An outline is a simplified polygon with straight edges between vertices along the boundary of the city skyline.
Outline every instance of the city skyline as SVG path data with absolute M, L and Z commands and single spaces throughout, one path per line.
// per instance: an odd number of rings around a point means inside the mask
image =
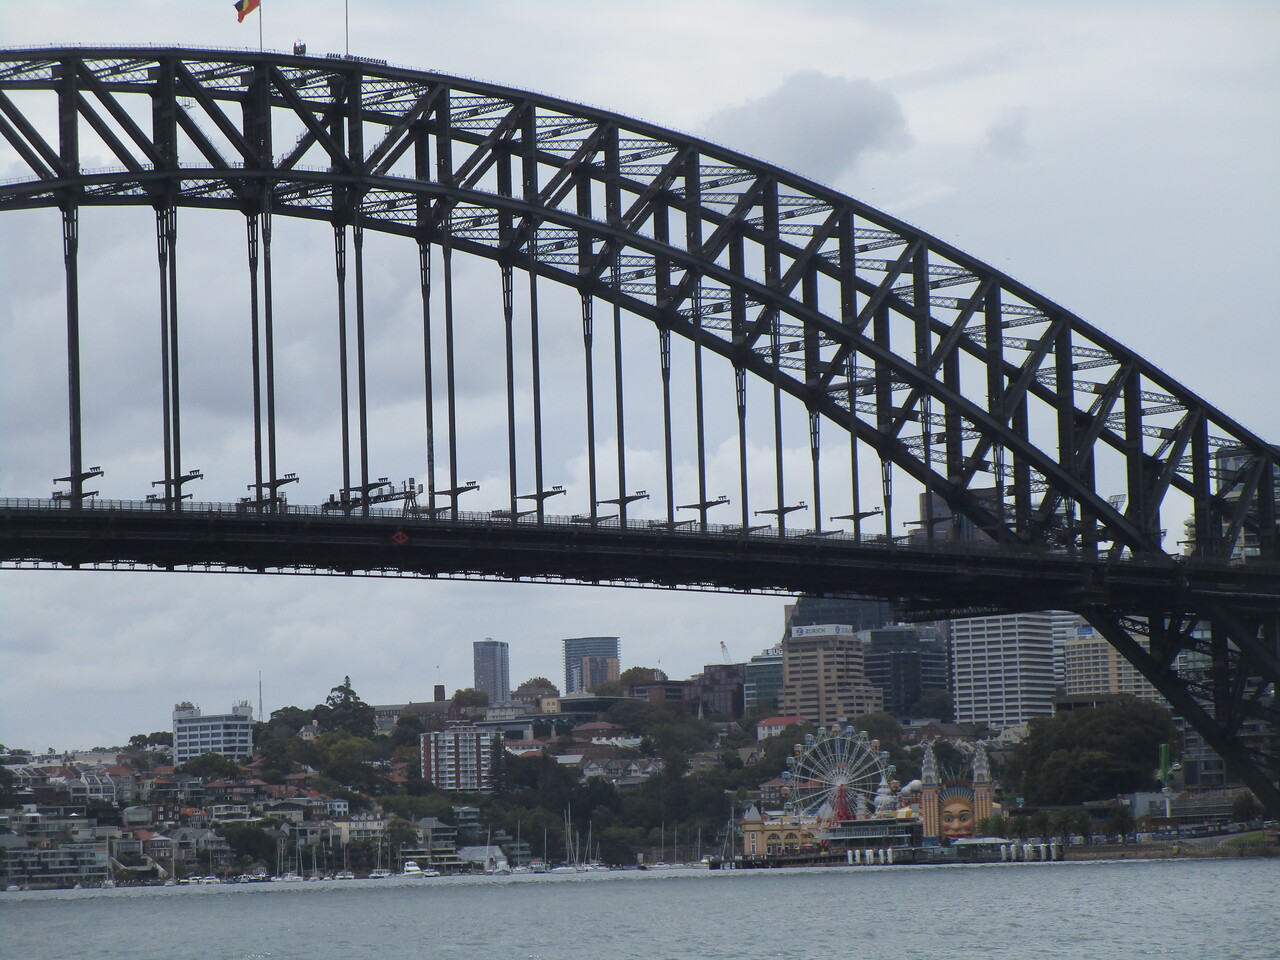
M 815 178 L 955 244 L 1073 310 L 1269 440 L 1280 439 L 1280 407 L 1257 399 L 1271 381 L 1280 334 L 1268 318 L 1280 281 L 1269 262 L 1280 243 L 1280 198 L 1268 187 L 1279 138 L 1268 118 L 1279 83 L 1271 43 L 1280 25 L 1280 9 L 1251 3 L 1177 3 L 1177 11 L 1111 5 L 918 2 L 886 12 L 868 4 L 813 0 L 783 7 L 750 0 L 737 4 L 727 42 L 724 9 L 657 2 L 619 31 L 619 10 L 581 3 L 455 5 L 369 0 L 352 9 L 350 51 L 361 55 L 538 90 L 695 133 Z M 266 708 L 319 703 L 346 674 L 366 702 L 388 703 L 469 685 L 468 643 L 489 636 L 511 643 L 513 680 L 555 675 L 563 637 L 618 634 L 627 646 L 627 662 L 686 677 L 718 659 L 720 640 L 742 661 L 779 641 L 785 599 L 606 588 L 330 578 L 0 571 L 0 743 L 34 749 L 105 745 L 166 726 L 173 702 L 187 699 L 213 709 L 256 696 L 261 670 Z M 258 48 L 258 22 L 237 23 L 230 3 L 198 8 L 138 0 L 107 5 L 78 0 L 60 3 L 58 17 L 28 4 L 0 9 L 0 34 L 8 45 L 139 43 Z M 0 315 L 0 496 L 46 496 L 66 458 L 45 462 L 40 439 L 65 427 L 65 405 L 36 403 L 24 390 L 27 362 L 57 339 L 23 321 L 40 304 L 7 302 Z M 286 50 L 300 38 L 318 55 L 346 49 L 342 3 L 268 0 L 261 20 L 266 47 Z M 22 228 L 0 231 L 0 284 L 15 270 L 46 276 L 56 292 L 61 269 Z M 86 273 L 111 275 L 114 255 L 154 260 L 154 238 L 136 224 L 127 230 L 104 229 Z M 191 417 L 231 448 L 244 441 L 216 406 Z M 131 494 L 123 479 L 149 453 L 131 448 L 130 464 L 109 463 L 104 496 Z M 477 419 L 493 416 L 494 396 L 474 384 Z M 0 143 L 0 176 L 13 175 L 15 155 Z M 1231 263 L 1234 280 L 1224 285 L 1213 263 Z M 487 43 L 440 41 L 477 36 L 481 22 Z M 102 325 L 112 328 L 124 319 L 108 311 Z

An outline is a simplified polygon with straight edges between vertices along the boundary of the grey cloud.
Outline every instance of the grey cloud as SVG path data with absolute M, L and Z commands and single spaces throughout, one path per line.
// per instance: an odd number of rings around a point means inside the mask
M 701 132 L 705 137 L 730 148 L 796 170 L 820 181 L 831 182 L 855 166 L 868 151 L 897 151 L 912 144 L 901 106 L 895 95 L 867 79 L 851 79 L 829 75 L 813 69 L 791 74 L 774 90 L 755 99 L 722 110 L 707 119 Z

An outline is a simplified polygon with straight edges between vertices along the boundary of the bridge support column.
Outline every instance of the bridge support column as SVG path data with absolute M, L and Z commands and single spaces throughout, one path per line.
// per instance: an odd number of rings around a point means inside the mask
M 62 211 L 67 341 L 69 440 L 69 475 L 71 508 L 80 510 L 84 497 L 84 478 L 82 443 L 81 391 L 79 329 L 78 260 L 78 207 L 73 203 L 68 203 Z
M 594 384 L 593 361 L 593 299 L 590 293 L 583 292 L 581 296 L 581 308 L 584 357 L 584 374 L 587 452 L 588 468 L 588 517 L 593 521 L 597 515 L 597 483 L 595 437 Z
M 176 210 L 172 205 L 166 204 L 156 209 L 157 247 L 160 281 L 161 363 L 162 371 L 162 413 L 164 436 L 164 461 L 163 498 L 167 509 L 181 510 L 182 491 L 180 384 L 180 370 L 178 342 L 176 244 Z
M 659 332 L 660 365 L 663 399 L 665 488 L 667 508 L 667 523 L 669 528 L 673 526 L 675 521 L 674 509 L 673 452 L 671 398 L 671 335 L 669 329 L 661 328 Z
M 517 456 L 514 370 L 513 293 L 513 275 L 511 266 L 505 263 L 500 267 L 502 291 L 505 355 L 505 367 L 508 445 L 509 493 L 509 508 L 511 521 L 514 525 L 519 519 L 517 495 Z
M 418 244 L 422 309 L 423 349 L 425 443 L 428 515 L 434 518 L 435 492 L 435 477 L 432 329 L 431 318 L 432 253 L 430 242 L 419 237 Z
M 254 448 L 254 497 L 260 508 L 264 497 L 263 470 L 263 450 L 261 388 L 261 360 L 259 302 L 259 219 L 257 214 L 251 212 L 246 217 L 248 263 L 250 278 L 251 364 Z
M 339 377 L 342 483 L 343 512 L 349 513 L 349 508 L 346 504 L 350 495 L 351 481 L 349 421 L 346 292 L 346 227 L 342 224 L 334 224 L 335 277 L 337 285 L 337 308 L 339 355 Z
M 532 419 L 534 458 L 535 489 L 540 493 L 546 489 L 544 485 L 542 429 L 541 384 L 541 365 L 539 349 L 538 285 L 536 271 L 531 268 L 528 275 L 530 334 L 530 357 L 532 400 L 533 406 Z M 543 523 L 545 516 L 544 497 L 539 496 L 536 502 L 536 518 L 539 523 Z
M 370 473 L 369 468 L 367 394 L 367 362 L 365 344 L 365 311 L 363 253 L 363 228 L 358 221 L 353 224 L 353 242 L 355 258 L 356 339 L 357 389 L 361 499 L 362 513 L 367 516 L 369 512 Z
M 271 495 L 274 503 L 280 482 L 277 464 L 275 406 L 274 348 L 272 262 L 271 256 L 272 226 L 272 215 L 268 199 L 264 202 L 260 218 L 262 243 L 263 295 L 263 330 L 265 374 L 267 463 L 267 474 L 270 484 Z

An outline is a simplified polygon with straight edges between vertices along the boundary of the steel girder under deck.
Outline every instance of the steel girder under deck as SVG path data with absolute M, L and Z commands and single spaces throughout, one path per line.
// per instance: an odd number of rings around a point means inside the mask
M 872 449 L 883 464 L 887 526 L 895 468 L 924 487 L 927 510 L 937 503 L 996 543 L 1064 551 L 1086 565 L 1125 555 L 1163 559 L 1161 508 L 1174 493 L 1191 502 L 1191 557 L 1217 562 L 1245 552 L 1265 563 L 1277 560 L 1277 449 L 1082 319 L 978 260 L 873 208 L 792 174 L 701 141 L 614 114 L 527 92 L 361 60 L 188 50 L 66 49 L 0 52 L 0 131 L 31 174 L 0 186 L 0 209 L 58 207 L 63 215 L 68 304 L 70 504 L 76 510 L 88 494 L 80 433 L 76 298 L 77 212 L 82 206 L 142 204 L 156 208 L 166 343 L 164 500 L 178 512 L 183 482 L 172 215 L 181 206 L 238 209 L 269 257 L 269 218 L 280 214 L 329 221 L 339 237 L 340 279 L 348 227 L 354 231 L 357 288 L 361 231 L 375 230 L 411 238 L 423 248 L 485 256 L 514 269 L 581 291 L 589 362 L 590 302 L 599 299 L 697 345 L 804 405 L 810 414 L 817 499 L 817 433 L 824 422 Z M 1273 581 L 1270 602 L 1232 594 L 1192 603 L 1174 587 L 1138 612 L 1117 601 L 1075 604 L 1237 768 L 1270 806 L 1280 807 L 1274 741 L 1257 748 L 1239 735 L 1247 722 L 1274 722 L 1278 646 Z M 255 399 L 259 496 L 269 509 L 282 482 L 275 465 L 269 296 L 261 355 L 255 339 L 255 392 L 262 362 L 266 400 Z M 369 496 L 364 414 L 364 356 L 356 357 L 359 418 L 351 440 L 343 402 L 344 490 Z M 81 164 L 80 133 L 100 143 L 118 166 L 90 172 Z M 26 100 L 44 96 L 53 102 L 57 129 L 46 133 Z M 596 516 L 595 444 L 587 443 L 592 475 L 591 520 Z M 620 452 L 618 504 L 625 527 L 624 463 Z M 775 513 L 784 532 L 781 456 Z M 1182 653 L 1208 662 L 1203 682 Z M 351 445 L 360 447 L 360 477 L 351 477 Z M 1104 497 L 1098 483 L 1120 483 L 1121 497 Z M 1152 636 L 1147 653 L 1132 638 L 1143 628 Z M 513 439 L 511 516 L 517 520 Z M 712 501 L 699 489 L 701 526 Z M 750 525 L 744 479 L 742 527 Z

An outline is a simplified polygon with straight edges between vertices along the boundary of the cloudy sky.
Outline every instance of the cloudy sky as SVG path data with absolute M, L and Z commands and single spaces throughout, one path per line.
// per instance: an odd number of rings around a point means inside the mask
M 976 255 L 1088 319 L 1268 439 L 1278 439 L 1280 193 L 1275 186 L 1280 143 L 1280 7 L 1270 2 L 858 2 L 854 0 L 581 2 L 350 0 L 348 41 L 342 0 L 264 0 L 262 28 L 266 48 L 285 49 L 301 38 L 312 53 L 344 52 L 551 93 L 697 134 L 828 183 Z M 220 575 L 0 571 L 0 744 L 61 749 L 121 743 L 133 733 L 167 728 L 174 700 L 193 700 L 212 712 L 257 695 L 260 670 L 266 709 L 317 703 L 345 674 L 370 703 L 426 699 L 434 683 L 469 686 L 471 641 L 490 637 L 510 642 L 513 682 L 540 673 L 559 680 L 559 638 L 599 634 L 621 636 L 625 664 L 658 664 L 678 678 L 720 659 L 720 641 L 741 659 L 778 640 L 783 599 L 596 588 Z M 46 216 L 9 215 L 0 243 L 0 496 L 44 496 L 65 459 L 59 387 L 42 375 L 60 360 L 60 272 L 47 269 L 57 250 L 56 224 Z M 230 0 L 53 0 L 0 5 L 0 41 L 6 45 L 143 44 L 257 48 L 259 22 L 237 24 Z M 147 219 L 85 215 L 84 282 L 102 306 L 89 337 L 98 368 L 122 366 L 152 343 L 129 323 L 131 310 L 155 310 L 150 287 L 135 291 L 124 266 L 154 256 Z M 154 432 L 129 380 L 94 374 L 87 428 L 107 455 L 104 495 L 135 498 L 154 475 Z M 186 461 L 207 471 L 245 438 L 243 410 L 196 400 L 188 415 L 207 439 Z M 283 226 L 282 282 L 299 291 L 313 257 L 327 257 L 325 237 Z M 183 295 L 216 312 L 231 295 L 193 269 L 185 246 Z M 416 280 L 389 249 L 374 275 L 379 289 L 408 295 Z M 302 385 L 316 349 L 301 339 L 286 351 L 284 376 Z M 198 223 L 208 245 L 241 243 L 234 217 Z M 14 154 L 0 145 L 0 179 L 21 174 Z M 477 386 L 473 417 L 501 418 Z M 230 349 L 212 328 L 198 350 Z M 299 409 L 290 428 L 323 432 Z M 391 384 L 383 403 L 390 410 L 400 399 Z

